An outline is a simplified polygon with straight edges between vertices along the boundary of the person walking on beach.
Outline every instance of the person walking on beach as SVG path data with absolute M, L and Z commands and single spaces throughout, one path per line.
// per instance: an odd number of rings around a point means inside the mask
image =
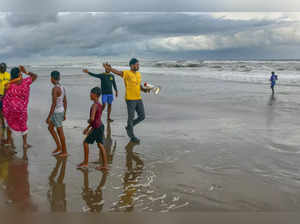
M 57 147 L 52 153 L 54 155 L 58 155 L 61 157 L 65 157 L 67 156 L 67 152 L 64 132 L 62 122 L 66 120 L 67 102 L 66 92 L 64 87 L 59 83 L 60 79 L 60 74 L 58 71 L 54 71 L 52 72 L 51 73 L 51 82 L 54 86 L 52 90 L 52 103 L 49 114 L 46 120 L 46 122 L 48 125 L 48 129 L 53 138 L 55 142 Z M 57 132 L 56 132 L 54 128 L 56 128 Z
M 272 72 L 271 75 L 270 79 L 271 85 L 272 95 L 276 94 L 275 93 L 274 88 L 276 84 L 277 79 L 278 81 L 278 76 L 274 74 L 276 73 L 274 72 Z
M 141 95 L 141 91 L 145 92 L 149 92 L 149 90 L 145 88 L 141 85 L 141 75 L 139 71 L 139 62 L 136 58 L 132 58 L 129 63 L 130 69 L 131 70 L 119 71 L 113 68 L 107 63 L 103 64 L 106 70 L 122 77 L 124 81 L 126 91 L 125 98 L 127 106 L 128 116 L 127 125 L 125 128 L 129 137 L 133 143 L 138 143 L 141 141 L 134 135 L 134 126 L 135 126 L 145 119 L 145 114 L 144 107 Z M 138 117 L 134 120 L 135 112 L 137 112 Z
M 30 87 L 33 82 L 37 79 L 37 75 L 31 72 L 27 72 L 23 66 L 19 66 L 19 68 L 16 67 L 11 70 L 11 81 L 4 97 L 3 102 L 3 114 L 7 124 L 8 125 L 7 130 L 7 145 L 12 144 L 11 132 L 13 131 L 14 133 L 19 134 L 23 136 L 23 148 L 26 149 L 32 146 L 27 143 L 28 127 L 27 128 L 28 113 L 28 106 L 30 91 Z M 22 73 L 30 76 L 26 78 L 22 77 Z
M 112 103 L 114 99 L 112 87 L 113 87 L 115 92 L 115 96 L 118 97 L 118 92 L 117 87 L 114 76 L 106 69 L 105 68 L 105 73 L 97 74 L 92 73 L 87 70 L 88 69 L 83 69 L 83 72 L 88 74 L 92 76 L 101 80 L 102 100 L 103 110 L 105 109 L 106 105 L 107 104 L 108 104 L 107 111 L 107 121 L 112 122 L 114 121 L 111 119 Z
M 78 168 L 86 168 L 88 167 L 89 155 L 89 144 L 93 144 L 96 140 L 98 147 L 102 154 L 103 163 L 103 167 L 99 166 L 95 169 L 99 170 L 103 170 L 104 171 L 108 169 L 107 164 L 107 158 L 106 151 L 103 145 L 104 135 L 104 126 L 101 120 L 102 113 L 103 111 L 102 106 L 99 102 L 99 98 L 101 95 L 101 90 L 99 87 L 95 87 L 91 90 L 90 95 L 90 99 L 94 102 L 90 110 L 90 119 L 88 120 L 89 126 L 84 130 L 83 134 L 88 136 L 84 140 L 83 144 L 84 148 L 84 161 L 78 165 Z

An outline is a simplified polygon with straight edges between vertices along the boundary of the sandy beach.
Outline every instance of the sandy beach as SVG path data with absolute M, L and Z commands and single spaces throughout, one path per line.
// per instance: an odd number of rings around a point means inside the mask
M 140 145 L 131 145 L 124 129 L 127 117 L 123 83 L 120 78 L 116 78 L 120 95 L 114 102 L 112 116 L 115 121 L 108 126 L 105 112 L 102 119 L 107 133 L 107 128 L 111 128 L 111 135 L 108 134 L 106 145 L 109 154 L 110 170 L 106 175 L 94 169 L 99 161 L 99 152 L 94 144 L 90 149 L 90 168 L 85 171 L 77 170 L 76 166 L 83 158 L 82 142 L 84 137 L 82 132 L 86 124 L 91 103 L 89 99 L 89 90 L 95 86 L 99 86 L 99 81 L 81 73 L 79 69 L 60 69 L 62 75 L 62 83 L 66 89 L 69 104 L 67 118 L 64 127 L 69 155 L 65 161 L 51 156 L 55 145 L 47 129 L 45 121 L 50 105 L 50 94 L 51 88 L 48 71 L 35 69 L 40 78 L 32 86 L 29 110 L 29 143 L 34 146 L 27 151 L 28 162 L 24 160 L 20 137 L 15 137 L 17 154 L 12 157 L 1 155 L 0 164 L 0 186 L 1 208 L 47 212 L 64 212 L 151 211 L 155 212 L 192 211 L 296 211 L 300 209 L 299 183 L 300 179 L 299 146 L 299 124 L 298 113 L 300 109 L 299 96 L 300 91 L 297 86 L 279 85 L 274 99 L 270 97 L 269 84 L 261 83 L 241 82 L 237 80 L 224 80 L 199 76 L 170 76 L 166 73 L 156 74 L 141 70 L 143 79 L 163 87 L 159 96 L 151 95 L 143 95 L 147 119 L 136 128 L 136 134 L 141 140 Z

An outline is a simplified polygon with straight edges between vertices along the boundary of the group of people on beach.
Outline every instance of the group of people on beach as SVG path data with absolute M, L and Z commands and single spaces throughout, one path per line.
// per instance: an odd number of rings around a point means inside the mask
M 78 168 L 84 168 L 88 167 L 89 157 L 89 145 L 96 142 L 103 159 L 103 165 L 96 168 L 100 170 L 107 170 L 107 158 L 106 151 L 104 147 L 104 126 L 101 119 L 102 113 L 107 106 L 107 122 L 114 122 L 111 118 L 112 104 L 114 100 L 113 88 L 115 92 L 115 97 L 118 97 L 118 91 L 114 76 L 113 74 L 120 76 L 124 81 L 125 89 L 125 98 L 127 106 L 128 117 L 126 129 L 127 134 L 133 143 L 138 143 L 141 141 L 134 135 L 134 127 L 145 119 L 145 111 L 140 91 L 147 92 L 151 91 L 141 85 L 141 75 L 139 71 L 139 62 L 136 58 L 132 58 L 129 63 L 130 70 L 120 71 L 114 68 L 109 63 L 102 63 L 106 72 L 99 74 L 92 73 L 84 68 L 83 72 L 101 80 L 101 88 L 97 86 L 91 89 L 90 94 L 90 98 L 93 102 L 90 111 L 88 125 L 82 133 L 86 136 L 83 143 L 84 153 L 84 161 L 78 165 Z M 28 116 L 27 112 L 31 85 L 37 79 L 37 75 L 28 71 L 22 66 L 12 68 L 10 73 L 7 72 L 7 67 L 5 63 L 0 63 L 0 99 L 1 119 L 2 127 L 7 126 L 6 132 L 8 136 L 4 141 L 2 137 L 2 144 L 14 146 L 12 138 L 12 132 L 23 136 L 23 148 L 27 149 L 32 146 L 27 142 L 28 129 L 27 124 Z M 56 148 L 52 154 L 61 157 L 65 157 L 68 155 L 63 127 L 63 123 L 66 119 L 67 109 L 67 97 L 65 88 L 60 83 L 61 75 L 59 71 L 52 71 L 50 75 L 51 82 L 54 86 L 52 90 L 52 104 L 46 122 L 48 125 L 48 129 L 56 144 Z M 278 79 L 273 71 L 270 78 L 272 93 L 274 95 L 274 88 Z M 98 102 L 101 96 L 102 103 Z M 23 74 L 28 76 L 23 78 Z M 137 118 L 134 117 L 137 112 Z
M 103 110 L 107 107 L 107 122 L 114 122 L 111 118 L 112 103 L 114 99 L 113 89 L 114 87 L 116 97 L 118 97 L 118 92 L 116 82 L 113 74 L 120 76 L 124 80 L 125 88 L 125 98 L 127 106 L 128 116 L 126 131 L 132 143 L 138 144 L 141 141 L 134 135 L 134 127 L 139 123 L 145 119 L 145 114 L 144 107 L 140 91 L 147 92 L 151 91 L 147 88 L 144 88 L 141 84 L 141 75 L 139 71 L 139 62 L 136 58 L 132 58 L 129 63 L 130 69 L 123 71 L 116 70 L 108 63 L 103 64 L 106 73 L 96 74 L 92 73 L 83 68 L 83 72 L 88 74 L 101 80 L 101 88 L 97 86 L 90 90 L 90 98 L 93 102 L 90 111 L 88 125 L 82 133 L 86 136 L 83 142 L 84 154 L 84 161 L 78 165 L 78 168 L 84 168 L 88 167 L 89 155 L 89 145 L 96 142 L 102 156 L 103 164 L 95 169 L 102 170 L 108 170 L 106 151 L 104 147 L 104 126 L 101 119 Z M 28 116 L 27 112 L 31 85 L 38 77 L 35 73 L 29 72 L 22 66 L 12 68 L 10 74 L 6 71 L 7 67 L 5 63 L 0 63 L 0 96 L 1 118 L 2 126 L 6 127 L 7 138 L 3 140 L 3 144 L 13 146 L 12 132 L 23 136 L 23 150 L 27 149 L 32 146 L 27 143 L 28 128 L 27 125 Z M 56 144 L 56 148 L 51 154 L 61 157 L 68 156 L 65 137 L 63 129 L 63 123 L 66 119 L 67 111 L 67 97 L 66 90 L 60 83 L 61 75 L 59 71 L 52 71 L 50 75 L 53 86 L 52 93 L 52 102 L 46 122 L 48 125 L 48 129 Z M 98 102 L 100 97 L 102 98 L 102 103 Z M 135 112 L 139 115 L 135 119 Z M 29 76 L 25 78 L 23 74 Z

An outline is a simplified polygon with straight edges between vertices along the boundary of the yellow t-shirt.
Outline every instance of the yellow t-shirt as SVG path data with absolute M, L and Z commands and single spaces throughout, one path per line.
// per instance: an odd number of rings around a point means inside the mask
M 125 99 L 128 100 L 138 100 L 142 99 L 141 96 L 141 87 L 140 89 L 141 81 L 141 76 L 140 72 L 137 72 L 135 73 L 130 70 L 125 70 L 127 71 L 123 71 L 123 77 L 126 90 Z
M 10 74 L 7 72 L 3 73 L 0 73 L 0 95 L 2 95 L 3 96 L 5 92 L 5 84 L 9 82 L 11 78 Z

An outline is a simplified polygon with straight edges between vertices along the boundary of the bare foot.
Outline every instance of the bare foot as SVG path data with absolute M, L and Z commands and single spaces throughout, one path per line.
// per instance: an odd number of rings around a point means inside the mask
M 88 163 L 83 162 L 78 165 L 77 166 L 78 169 L 84 168 L 88 168 Z
M 24 145 L 23 144 L 23 149 L 28 149 L 32 147 L 32 145 L 28 144 Z
M 114 120 L 110 118 L 108 118 L 107 121 L 109 122 L 113 122 Z
M 61 149 L 58 148 L 52 152 L 52 154 L 56 154 L 61 153 Z
M 23 155 L 23 159 L 24 161 L 28 161 L 28 159 L 27 155 Z
M 14 150 L 10 148 L 5 148 L 4 151 L 7 156 L 11 156 L 15 154 L 16 154 L 18 153 Z
M 106 172 L 104 171 L 108 171 L 108 167 L 106 166 L 97 166 L 96 169 L 97 170 Z
M 66 153 L 61 153 L 56 156 L 60 157 L 64 157 L 63 158 L 68 156 L 68 154 Z
M 7 146 L 11 146 L 12 144 L 12 142 L 8 140 L 4 140 L 4 145 Z

